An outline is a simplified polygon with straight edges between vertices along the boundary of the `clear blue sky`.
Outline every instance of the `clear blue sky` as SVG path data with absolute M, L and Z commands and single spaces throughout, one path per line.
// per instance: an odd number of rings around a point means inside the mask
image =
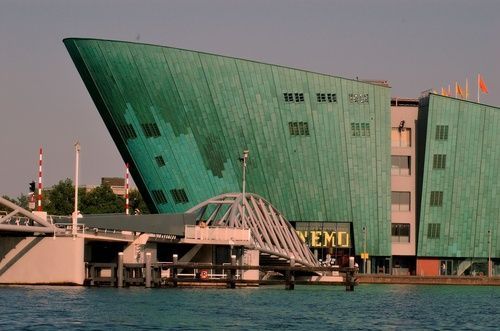
M 464 81 L 468 76 L 475 96 L 475 75 L 480 71 L 484 76 L 491 94 L 481 97 L 484 103 L 500 106 L 500 44 L 498 40 L 500 29 L 500 1 L 496 0 L 374 0 L 316 1 L 254 0 L 248 1 L 226 0 L 173 1 L 89 0 L 82 1 L 60 0 L 0 0 L 0 161 L 0 195 L 17 196 L 28 191 L 28 182 L 37 177 L 39 145 L 44 147 L 44 185 L 50 186 L 65 178 L 74 176 L 74 142 L 79 140 L 82 146 L 80 184 L 98 184 L 102 176 L 122 176 L 124 171 L 122 161 L 62 42 L 65 37 L 88 37 L 134 41 L 172 46 L 256 60 L 351 78 L 389 80 L 393 96 L 418 97 L 421 91 Z

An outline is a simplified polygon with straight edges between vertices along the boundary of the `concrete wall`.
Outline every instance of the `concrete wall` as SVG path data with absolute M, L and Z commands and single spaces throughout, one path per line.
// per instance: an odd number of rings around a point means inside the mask
M 405 130 L 411 130 L 411 144 L 407 147 L 391 147 L 391 155 L 396 156 L 410 156 L 410 175 L 391 175 L 391 191 L 404 192 L 410 192 L 410 211 L 391 211 L 391 223 L 406 223 L 410 224 L 410 243 L 398 242 L 392 242 L 392 255 L 414 256 L 416 253 L 416 200 L 416 123 L 418 115 L 418 107 L 403 107 L 391 106 L 391 127 L 398 127 L 402 121 L 405 121 Z
M 84 256 L 84 241 L 82 238 L 62 237 L 3 237 L 0 241 L 0 284 L 68 284 L 83 285 L 85 275 Z

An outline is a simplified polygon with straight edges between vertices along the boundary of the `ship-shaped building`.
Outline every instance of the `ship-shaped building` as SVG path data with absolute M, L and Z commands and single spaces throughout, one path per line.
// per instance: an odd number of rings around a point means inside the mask
M 363 259 L 363 269 L 372 272 L 430 275 L 440 273 L 454 274 L 471 272 L 490 257 L 500 258 L 500 181 L 496 171 L 500 156 L 499 133 L 500 109 L 468 101 L 428 93 L 420 99 L 392 99 L 387 82 L 355 80 L 247 60 L 169 47 L 105 40 L 69 38 L 64 42 L 103 120 L 151 211 L 158 213 L 183 212 L 209 198 L 224 193 L 242 191 L 241 151 L 249 150 L 246 178 L 246 190 L 263 196 L 294 223 L 299 234 L 319 256 L 351 254 Z

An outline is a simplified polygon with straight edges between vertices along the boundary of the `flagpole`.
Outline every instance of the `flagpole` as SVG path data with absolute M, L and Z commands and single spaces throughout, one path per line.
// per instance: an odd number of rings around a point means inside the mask
M 458 98 L 458 84 L 456 80 L 455 85 L 455 98 Z
M 480 74 L 478 74 L 477 77 L 477 102 L 480 103 L 480 92 L 479 88 Z
M 466 88 L 465 97 L 467 101 L 469 96 L 468 82 L 468 78 L 466 78 Z

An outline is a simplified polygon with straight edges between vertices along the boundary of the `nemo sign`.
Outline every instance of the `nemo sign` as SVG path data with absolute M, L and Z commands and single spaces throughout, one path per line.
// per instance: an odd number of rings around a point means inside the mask
M 350 223 L 315 222 L 296 222 L 296 231 L 301 240 L 307 244 L 310 248 L 325 248 L 329 247 L 346 248 L 350 248 Z

